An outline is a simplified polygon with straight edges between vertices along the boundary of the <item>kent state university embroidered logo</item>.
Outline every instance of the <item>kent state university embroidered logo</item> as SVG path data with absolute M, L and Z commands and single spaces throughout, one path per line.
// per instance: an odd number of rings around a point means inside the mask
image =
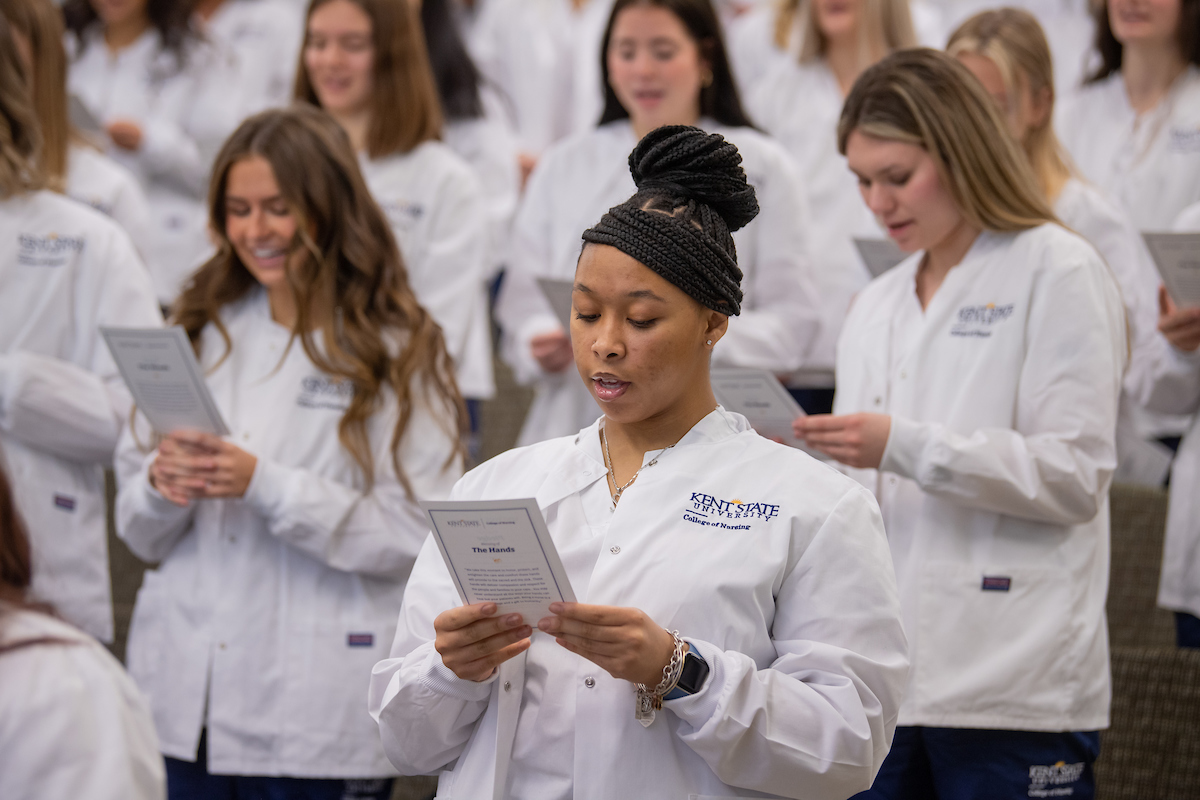
M 295 403 L 301 407 L 345 411 L 354 395 L 354 387 L 352 381 L 317 375 L 306 377 L 301 381 L 301 390 Z
M 1074 784 L 1082 777 L 1085 766 L 1083 762 L 1071 764 L 1060 761 L 1052 765 L 1031 765 L 1029 769 L 1029 776 L 1030 784 L 1027 796 L 1032 798 L 1069 797 L 1074 795 L 1074 787 L 1066 784 Z
M 25 266 L 33 266 L 56 267 L 65 265 L 71 255 L 82 251 L 85 245 L 85 238 L 62 235 L 53 232 L 46 235 L 22 233 L 18 234 L 18 264 Z
M 1200 152 L 1200 126 L 1190 127 L 1178 126 L 1170 129 L 1168 149 L 1173 153 L 1193 153 Z
M 739 499 L 725 500 L 704 493 L 692 492 L 683 519 L 700 525 L 730 530 L 750 530 L 750 524 L 731 524 L 726 521 L 768 521 L 778 516 L 780 505 L 760 502 L 746 502 Z
M 949 335 L 957 337 L 986 338 L 991 337 L 994 327 L 1010 318 L 1014 311 L 1014 304 L 998 305 L 992 302 L 984 305 L 963 306 L 958 311 Z

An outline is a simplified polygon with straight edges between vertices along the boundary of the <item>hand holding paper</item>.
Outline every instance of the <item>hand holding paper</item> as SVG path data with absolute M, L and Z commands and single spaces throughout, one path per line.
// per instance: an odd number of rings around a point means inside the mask
M 1171 345 L 1184 352 L 1193 352 L 1200 348 L 1200 307 L 1180 309 L 1176 306 L 1166 288 L 1160 286 L 1159 294 L 1160 312 L 1158 328 Z
M 532 629 L 519 614 L 496 616 L 499 607 L 494 603 L 488 602 L 464 606 L 443 612 L 434 620 L 435 636 L 434 645 L 445 666 L 461 679 L 475 682 L 486 680 L 500 664 L 514 657 L 529 647 Z

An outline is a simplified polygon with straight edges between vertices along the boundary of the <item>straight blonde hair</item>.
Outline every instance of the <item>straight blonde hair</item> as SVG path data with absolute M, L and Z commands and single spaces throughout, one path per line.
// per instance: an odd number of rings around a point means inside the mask
M 57 191 L 65 191 L 68 166 L 68 153 L 71 142 L 79 137 L 73 134 L 69 121 L 66 86 L 67 63 L 64 45 L 64 27 L 60 10 L 49 0 L 4 0 L 3 11 L 14 31 L 29 41 L 31 55 L 30 93 L 42 136 L 40 164 L 49 187 Z
M 374 56 L 373 89 L 371 99 L 371 118 L 366 138 L 367 155 L 372 159 L 409 151 L 426 141 L 441 138 L 444 120 L 438 91 L 431 67 L 423 32 L 412 3 L 407 0 L 350 0 L 370 18 Z M 305 17 L 305 46 L 300 53 L 293 98 L 320 107 L 320 103 L 307 71 L 304 51 L 307 47 L 307 25 L 314 12 L 331 0 L 310 0 Z
M 41 137 L 30 96 L 28 81 L 15 44 L 10 25 L 4 15 L 0 13 L 0 200 L 41 188 L 43 183 L 36 157 L 41 145 Z
M 1013 137 L 993 100 L 967 69 L 946 53 L 926 48 L 898 51 L 865 71 L 853 87 L 844 106 L 837 130 L 839 151 L 845 156 L 848 137 L 855 131 L 874 138 L 917 144 L 929 153 L 945 186 L 951 193 L 965 218 L 974 226 L 994 232 L 1017 232 L 1058 221 L 1039 185 L 1027 158 Z
M 862 0 L 865 23 L 861 28 L 859 45 L 862 65 L 868 65 L 879 51 L 889 53 L 917 46 L 917 39 L 912 21 L 908 0 Z M 820 60 L 828 52 L 829 42 L 820 29 L 813 0 L 781 0 L 777 10 L 774 28 L 775 43 L 782 50 L 788 50 L 792 44 L 791 38 L 799 23 L 799 62 L 805 64 Z
M 1076 175 L 1053 129 L 1053 111 L 1055 96 L 1052 54 L 1042 28 L 1034 16 L 1023 10 L 1011 7 L 982 12 L 966 20 L 951 36 L 946 50 L 952 56 L 972 54 L 987 58 L 995 64 L 1001 76 L 1010 105 L 1017 103 L 1023 90 L 1049 97 L 1049 106 L 1044 120 L 1028 132 L 1021 143 L 1044 194 L 1050 199 L 1066 180 Z

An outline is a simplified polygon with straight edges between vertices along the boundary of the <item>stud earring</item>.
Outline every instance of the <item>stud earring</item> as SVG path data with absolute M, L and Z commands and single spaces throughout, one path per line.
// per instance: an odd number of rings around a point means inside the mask
M 713 341 L 711 339 L 706 342 L 707 346 L 711 346 L 713 345 Z

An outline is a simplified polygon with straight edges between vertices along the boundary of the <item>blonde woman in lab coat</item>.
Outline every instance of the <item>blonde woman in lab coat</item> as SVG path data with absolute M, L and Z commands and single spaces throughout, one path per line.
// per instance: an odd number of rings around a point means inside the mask
M 187 331 L 230 434 L 227 439 L 185 430 L 154 438 L 141 419 L 124 435 L 119 452 L 118 532 L 137 555 L 160 566 L 146 574 L 134 611 L 128 649 L 129 670 L 150 701 L 167 767 L 169 797 L 211 800 L 252 796 L 387 800 L 393 774 L 362 706 L 369 670 L 391 637 L 407 576 L 427 531 L 417 499 L 442 499 L 461 472 L 461 405 L 441 333 L 408 287 L 404 265 L 381 211 L 370 197 L 346 135 L 330 117 L 308 105 L 253 116 L 239 127 L 219 155 L 212 180 L 210 220 L 221 244 L 181 295 L 173 319 Z
M 44 176 L 49 186 L 93 207 L 117 221 L 141 249 L 145 249 L 150 213 L 144 193 L 131 173 L 100 152 L 96 143 L 90 141 L 71 124 L 66 86 L 67 62 L 63 41 L 64 33 L 61 10 L 49 0 L 9 0 L 2 9 L 13 30 L 18 52 L 25 60 L 31 83 L 31 93 L 42 136 L 42 147 L 39 157 Z
M 443 330 L 449 351 L 456 364 L 458 387 L 466 399 L 486 399 L 494 393 L 486 287 L 490 233 L 487 202 L 479 180 L 468 165 L 440 140 L 444 121 L 419 22 L 412 4 L 393 0 L 311 0 L 306 17 L 306 37 L 297 72 L 295 99 L 325 109 L 345 130 L 359 158 L 359 166 L 372 194 L 386 215 L 408 269 L 412 289 Z
M 1178 426 L 1173 419 L 1146 411 L 1135 398 L 1152 390 L 1144 384 L 1153 380 L 1154 351 L 1160 346 L 1157 329 L 1159 276 L 1139 232 L 1130 223 L 1127 215 L 1077 174 L 1056 137 L 1052 123 L 1055 95 L 1054 69 L 1049 45 L 1038 21 L 1030 12 L 1013 8 L 983 12 L 966 20 L 951 36 L 946 49 L 975 75 L 995 101 L 1029 160 L 1041 189 L 1061 222 L 1093 244 L 1118 279 L 1127 313 L 1131 348 L 1130 368 L 1126 374 L 1118 436 L 1118 455 L 1123 468 L 1116 480 L 1161 486 L 1169 462 L 1152 463 L 1148 469 L 1137 469 L 1139 454 L 1151 445 L 1140 442 Z
M 1084 176 L 1115 199 L 1140 231 L 1164 231 L 1187 206 L 1200 200 L 1200 0 L 1106 0 L 1096 10 L 1096 49 L 1101 63 L 1082 88 L 1061 102 L 1056 121 L 1060 137 Z
M 150 280 L 128 236 L 114 221 L 78 202 L 44 189 L 37 157 L 40 136 L 28 85 L 6 17 L 0 14 L 0 457 L 11 473 L 17 506 L 30 526 L 35 570 L 32 577 L 32 597 L 53 603 L 64 618 L 105 642 L 114 638 L 108 562 L 103 468 L 111 463 L 121 427 L 128 418 L 131 400 L 99 333 L 100 326 L 158 327 L 161 321 Z
M 850 94 L 839 125 L 839 144 L 860 182 L 863 198 L 899 246 L 914 255 L 867 286 L 853 304 L 839 342 L 835 414 L 798 419 L 795 433 L 848 467 L 848 473 L 875 492 L 882 509 L 898 580 L 913 663 L 892 752 L 867 798 L 1025 798 L 1033 788 L 1070 789 L 1073 797 L 1092 797 L 1099 730 L 1107 726 L 1110 691 L 1105 605 L 1109 551 L 1108 487 L 1115 464 L 1114 430 L 1127 346 L 1118 284 L 1091 244 L 1061 227 L 992 98 L 961 64 L 937 50 L 910 50 L 892 55 L 864 73 Z
M 163 0 L 133 0 L 117 3 L 94 0 L 67 0 L 63 7 L 71 58 L 67 88 L 102 126 L 108 155 L 133 173 L 145 193 L 152 212 L 144 254 L 161 304 L 169 307 L 189 275 L 211 251 L 204 210 L 204 197 L 213 156 L 241 118 L 241 87 L 232 70 L 234 62 L 229 55 L 200 36 L 190 23 L 189 4 Z
M 814 272 L 821 298 L 821 332 L 806 366 L 817 374 L 807 378 L 808 412 L 829 411 L 833 400 L 832 384 L 836 342 L 852 298 L 872 277 L 854 247 L 854 237 L 877 239 L 883 235 L 858 195 L 857 184 L 837 149 L 837 123 L 846 94 L 862 71 L 892 51 L 917 45 L 907 0 L 816 0 L 797 10 L 802 44 L 798 56 L 779 61 L 760 78 L 748 94 L 748 108 L 753 120 L 780 142 L 798 165 L 811 212 Z
M 641 137 L 662 124 L 692 124 L 723 135 L 739 148 L 749 180 L 757 192 L 763 213 L 736 235 L 746 297 L 743 315 L 731 322 L 730 331 L 713 354 L 718 365 L 761 368 L 784 374 L 803 366 L 818 333 L 818 297 L 809 255 L 809 212 L 794 165 L 783 148 L 748 125 L 724 53 L 718 20 L 709 0 L 617 0 L 604 37 L 605 109 L 600 126 L 561 143 L 546 154 L 531 178 L 514 224 L 512 256 L 497 302 L 496 315 L 503 332 L 502 354 L 521 383 L 533 384 L 536 394 L 517 443 L 528 444 L 571 433 L 594 420 L 599 413 L 594 401 L 570 373 L 571 347 L 568 334 L 537 283 L 537 277 L 570 280 L 579 251 L 578 233 L 633 191 L 626 158 Z
M 906 670 L 905 644 L 882 525 L 870 493 L 802 452 L 761 438 L 743 418 L 716 405 L 709 378 L 711 356 L 744 302 L 732 233 L 757 214 L 756 200 L 731 143 L 695 128 L 671 125 L 648 134 L 629 158 L 637 193 L 585 232 L 571 300 L 574 373 L 603 408 L 605 417 L 570 436 L 511 451 L 470 472 L 451 496 L 469 500 L 535 497 L 580 603 L 551 605 L 547 618 L 497 617 L 495 604 L 460 605 L 447 569 L 431 539 L 417 560 L 391 656 L 375 667 L 369 701 L 389 756 L 406 775 L 440 770 L 439 797 L 562 799 L 721 797 L 843 798 L 869 785 L 886 752 Z M 659 710 L 639 721 L 634 712 L 639 694 Z
M 28 595 L 33 569 L 30 557 L 30 543 L 0 458 L 0 795 L 7 800 L 39 800 L 84 797 L 100 800 L 162 800 L 165 796 L 165 776 L 147 704 L 114 657 L 97 641 L 53 615 L 52 609 L 30 602 Z

